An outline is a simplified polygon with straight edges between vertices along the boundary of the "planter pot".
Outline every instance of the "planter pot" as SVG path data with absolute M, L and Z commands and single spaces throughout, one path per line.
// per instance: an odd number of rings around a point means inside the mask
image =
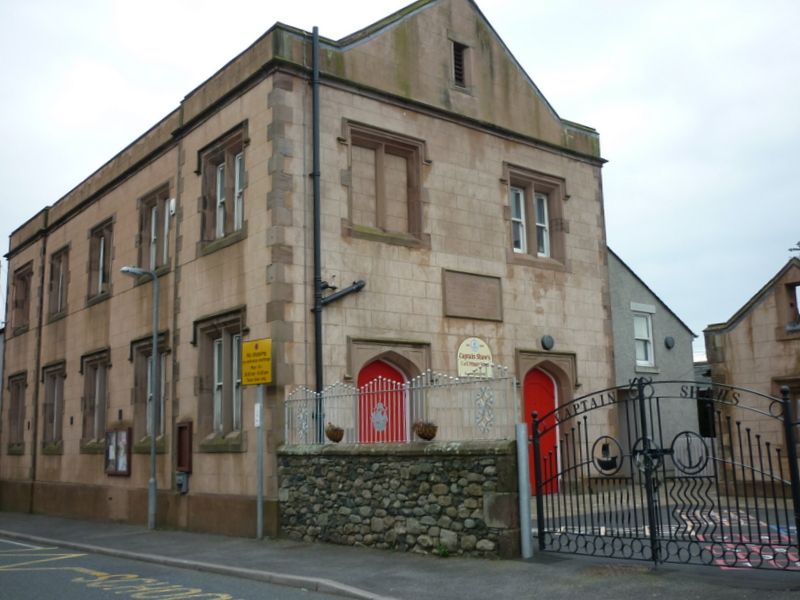
M 327 438 L 331 441 L 335 443 L 339 443 L 343 438 L 344 434 L 343 428 L 327 426 L 325 430 L 325 434 Z
M 414 431 L 418 437 L 424 440 L 429 441 L 434 439 L 436 435 L 438 429 L 437 425 L 430 423 L 416 423 L 414 426 Z

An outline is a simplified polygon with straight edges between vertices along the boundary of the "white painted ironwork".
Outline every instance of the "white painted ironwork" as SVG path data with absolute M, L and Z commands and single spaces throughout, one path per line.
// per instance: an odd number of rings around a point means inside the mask
M 315 423 L 321 420 L 324 426 L 331 424 L 344 430 L 343 442 L 357 443 L 409 442 L 417 440 L 412 428 L 415 421 L 427 421 L 438 425 L 436 440 L 451 441 L 514 439 L 515 425 L 521 418 L 515 377 L 504 367 L 491 364 L 491 376 L 478 374 L 460 378 L 433 371 L 427 371 L 403 383 L 379 377 L 360 388 L 344 383 L 337 383 L 326 388 L 319 394 L 302 386 L 291 392 L 285 401 L 285 443 L 290 444 L 310 444 L 327 443 L 326 439 L 317 439 Z

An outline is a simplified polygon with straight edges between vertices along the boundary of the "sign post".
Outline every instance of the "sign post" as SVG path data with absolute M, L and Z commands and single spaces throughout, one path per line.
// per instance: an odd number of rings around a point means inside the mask
M 241 379 L 242 385 L 257 385 L 257 396 L 254 408 L 254 424 L 256 429 L 257 443 L 257 539 L 263 539 L 263 509 L 264 483 L 263 479 L 264 445 L 263 425 L 264 403 L 264 385 L 272 382 L 272 339 L 266 338 L 243 342 L 241 354 Z

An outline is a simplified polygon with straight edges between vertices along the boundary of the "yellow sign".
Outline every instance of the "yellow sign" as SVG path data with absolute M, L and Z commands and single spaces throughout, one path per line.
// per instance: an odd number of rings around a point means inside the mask
M 492 377 L 492 366 L 493 360 L 492 353 L 485 341 L 479 338 L 472 337 L 464 340 L 459 347 L 457 357 L 458 377 L 465 377 L 472 376 L 481 377 Z
M 241 385 L 254 385 L 272 383 L 272 340 L 268 338 L 242 342 L 241 377 Z

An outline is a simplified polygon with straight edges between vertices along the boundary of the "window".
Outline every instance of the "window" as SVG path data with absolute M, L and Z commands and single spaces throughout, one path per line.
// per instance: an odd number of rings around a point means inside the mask
M 199 368 L 198 405 L 198 432 L 204 440 L 201 444 L 201 448 L 217 451 L 222 450 L 237 451 L 243 449 L 240 433 L 242 428 L 241 346 L 242 338 L 246 331 L 243 327 L 244 309 L 239 309 L 207 317 L 195 323 L 195 342 L 198 347 Z M 210 444 L 214 447 L 209 448 L 203 444 Z M 223 442 L 223 446 L 219 446 L 218 442 Z
M 134 433 L 135 439 L 143 439 L 151 436 L 151 412 L 154 408 L 151 385 L 153 374 L 152 347 L 148 341 L 137 345 L 134 360 Z M 165 410 L 168 389 L 167 384 L 167 352 L 159 348 L 159 371 L 158 375 L 159 383 L 158 400 L 155 404 L 156 432 L 156 437 L 164 436 Z
M 246 187 L 246 178 L 244 150 L 246 143 L 243 127 L 239 127 L 236 131 L 217 142 L 201 154 L 201 160 L 203 179 L 203 241 L 215 241 L 244 228 L 244 191 Z
M 791 333 L 800 331 L 800 283 L 794 283 L 786 286 L 788 299 L 788 313 L 789 317 L 786 326 L 786 331 Z
M 13 295 L 12 324 L 15 331 L 26 329 L 30 323 L 30 307 L 32 287 L 33 263 L 31 262 L 15 271 L 13 281 Z
M 214 385 L 213 394 L 213 432 L 218 435 L 224 435 L 231 431 L 241 429 L 241 336 L 237 334 L 226 336 L 223 332 L 223 336 L 213 340 Z
M 642 313 L 634 313 L 634 329 L 635 347 L 636 365 L 641 366 L 650 367 L 654 366 L 652 324 L 652 319 L 650 314 Z
M 526 218 L 525 203 L 526 190 L 512 185 L 511 195 L 512 245 L 514 252 L 524 254 L 528 252 L 528 233 L 526 225 Z M 548 208 L 548 195 L 537 191 L 534 195 L 535 233 L 535 241 L 536 255 L 540 257 L 550 257 L 550 242 Z
M 68 247 L 54 253 L 51 257 L 50 266 L 49 289 L 49 313 L 51 317 L 63 315 L 66 311 L 67 307 L 68 267 Z
M 84 358 L 83 372 L 84 378 L 83 416 L 82 431 L 82 442 L 99 442 L 105 439 L 108 371 L 110 365 L 108 361 L 108 352 L 104 351 Z
M 43 444 L 47 445 L 59 443 L 62 438 L 62 424 L 64 408 L 64 393 L 65 365 L 62 363 L 55 366 L 49 367 L 44 370 L 44 380 L 45 390 L 43 424 Z
M 169 210 L 170 200 L 168 196 L 170 190 L 166 187 L 140 200 L 139 253 L 139 260 L 138 264 L 152 271 L 168 265 L 169 255 Z
M 468 67 L 469 49 L 466 45 L 453 41 L 452 44 L 453 71 L 453 81 L 456 87 L 465 88 L 469 86 L 469 71 Z
M 350 173 L 349 218 L 346 224 L 346 233 L 357 237 L 407 245 L 418 245 L 422 239 L 420 188 L 420 166 L 423 160 L 424 142 L 348 122 L 348 132 L 350 144 Z
M 89 299 L 104 296 L 110 293 L 112 250 L 112 222 L 108 221 L 92 230 L 90 234 L 89 286 L 88 295 Z
M 8 441 L 9 449 L 22 451 L 24 444 L 25 418 L 25 394 L 27 374 L 23 373 L 9 377 L 9 408 L 8 413 L 9 417 L 8 436 Z
M 566 197 L 564 180 L 505 164 L 505 179 L 509 184 L 509 198 L 507 210 L 507 218 L 510 224 L 511 246 L 508 256 L 509 262 L 551 267 L 565 264 L 565 235 L 568 231 L 568 224 L 563 217 L 563 205 Z

